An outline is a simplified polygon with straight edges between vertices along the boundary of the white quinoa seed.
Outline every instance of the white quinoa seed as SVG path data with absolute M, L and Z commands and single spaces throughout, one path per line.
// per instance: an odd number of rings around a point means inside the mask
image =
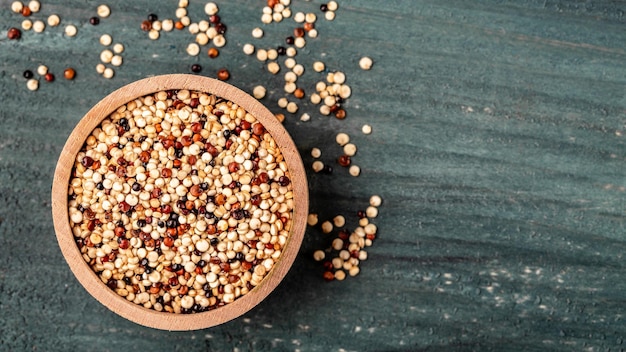
M 324 221 L 321 226 L 323 233 L 329 234 L 328 233 L 332 232 L 333 228 L 333 224 L 329 221 Z
M 186 16 L 187 16 L 187 12 L 186 8 L 180 7 L 176 9 L 175 13 L 175 17 L 180 19 Z
M 293 82 L 287 82 L 284 87 L 284 91 L 288 94 L 290 94 L 294 92 L 297 88 L 296 84 Z
M 296 63 L 295 59 L 294 59 L 290 57 L 288 58 L 286 58 L 284 63 L 287 68 L 292 69 L 295 67 Z
M 37 69 L 37 73 L 41 76 L 43 76 L 47 74 L 48 72 L 48 67 L 44 65 L 39 65 Z
M 378 214 L 378 209 L 375 207 L 370 205 L 366 210 L 366 213 L 367 217 L 372 218 L 376 218 Z
M 207 37 L 206 33 L 201 32 L 196 35 L 196 39 L 195 40 L 198 45 L 203 46 L 207 44 L 208 44 L 209 40 L 208 35 Z
M 209 29 L 210 25 L 208 21 L 204 20 L 202 20 L 198 22 L 198 30 L 201 32 L 205 32 Z
M 315 147 L 311 149 L 311 156 L 316 159 L 321 157 L 322 153 L 320 149 Z
M 362 70 L 370 70 L 373 64 L 373 60 L 371 58 L 364 56 L 366 57 L 362 57 L 359 61 L 359 65 Z
M 305 14 L 302 12 L 298 12 L 294 15 L 293 20 L 297 23 L 303 23 L 305 20 Z
M 315 172 L 319 172 L 323 170 L 324 168 L 324 163 L 321 161 L 317 160 L 312 163 L 312 168 L 314 171 Z
M 110 9 L 107 5 L 103 4 L 97 7 L 97 15 L 102 18 L 107 18 L 110 14 Z
M 310 226 L 315 226 L 318 222 L 318 215 L 314 213 L 309 213 L 307 217 L 307 224 Z
M 355 177 L 359 176 L 361 171 L 359 166 L 354 164 L 349 167 L 349 173 L 350 175 Z
M 37 33 L 42 33 L 45 29 L 45 24 L 44 22 L 40 20 L 37 20 L 33 22 L 32 30 Z
M 256 57 L 258 60 L 263 62 L 267 60 L 267 50 L 263 49 L 259 49 L 258 51 L 257 49 Z
M 49 16 L 47 20 L 48 25 L 52 27 L 55 27 L 60 24 L 60 20 L 61 21 L 59 16 L 55 14 L 53 14 Z
M 217 14 L 219 10 L 217 5 L 213 2 L 207 2 L 204 8 L 205 13 L 210 16 L 213 15 Z
M 124 52 L 124 45 L 120 43 L 116 43 L 113 47 L 113 52 L 116 54 L 120 54 Z
M 194 35 L 199 33 L 200 32 L 198 23 L 191 23 L 187 28 L 190 34 Z
M 316 250 L 313 254 L 313 256 L 314 260 L 319 262 L 325 259 L 325 252 L 321 250 Z
M 29 79 L 26 84 L 28 89 L 32 91 L 36 91 L 38 89 L 39 85 L 39 81 L 36 79 Z
M 283 19 L 283 18 L 282 14 L 278 12 L 274 12 L 272 15 L 272 20 L 277 23 L 282 21 Z
M 369 200 L 369 204 L 374 207 L 379 207 L 382 203 L 382 199 L 380 196 L 376 195 L 372 195 Z
M 265 97 L 266 93 L 266 89 L 264 86 L 258 85 L 253 88 L 253 94 L 255 98 L 260 100 L 261 99 Z
M 319 109 L 319 112 L 323 115 L 327 116 L 330 115 L 330 107 L 326 105 L 321 105 Z
M 181 8 L 185 8 L 187 7 L 189 3 L 188 0 L 179 0 L 178 7 Z
M 277 102 L 278 106 L 282 108 L 286 108 L 289 102 L 288 102 L 287 98 L 283 97 L 284 98 L 280 98 Z
M 265 24 L 267 24 L 272 23 L 273 19 L 272 15 L 270 14 L 264 13 L 261 18 L 261 22 Z
M 304 73 L 304 66 L 300 64 L 296 64 L 292 69 L 293 72 L 298 76 L 302 76 Z
M 263 29 L 259 28 L 261 27 L 257 27 L 252 30 L 252 35 L 253 37 L 258 39 L 263 37 L 264 33 Z
M 198 44 L 194 43 L 189 43 L 186 49 L 187 54 L 191 56 L 197 56 L 200 52 L 200 48 Z
M 20 1 L 13 1 L 11 5 L 11 10 L 15 13 L 21 13 L 23 8 L 23 3 Z
M 104 64 L 100 63 L 96 65 L 96 72 L 99 74 L 103 74 L 106 68 Z
M 313 68 L 315 72 L 321 72 L 325 70 L 325 65 L 324 63 L 320 61 L 317 61 L 313 63 Z
M 364 124 L 362 127 L 362 133 L 368 135 L 372 133 L 372 126 L 368 124 Z
M 305 21 L 308 23 L 312 23 L 316 22 L 317 17 L 316 16 L 314 13 L 307 13 L 305 16 Z
M 333 21 L 335 18 L 335 13 L 336 12 L 328 10 L 330 11 L 326 11 L 324 15 L 326 20 L 331 21 Z
M 269 62 L 267 66 L 268 71 L 272 74 L 277 74 L 280 70 L 280 66 L 275 62 Z
M 302 47 L 306 46 L 306 41 L 304 37 L 296 37 L 294 43 L 295 47 L 300 48 L 304 48 Z
M 293 71 L 292 71 L 285 73 L 284 78 L 285 82 L 289 82 L 294 83 L 296 82 L 298 77 L 297 76 Z
M 321 102 L 321 98 L 319 94 L 315 93 L 313 93 L 310 97 L 310 102 L 316 105 L 320 103 Z
M 158 20 L 152 22 L 152 29 L 157 31 L 161 31 L 162 29 L 162 22 Z
M 298 110 L 299 109 L 298 105 L 294 102 L 289 102 L 286 108 L 289 113 L 295 114 Z
M 106 49 L 101 52 L 100 57 L 101 62 L 106 64 L 111 62 L 112 59 L 114 54 L 108 49 Z
M 254 45 L 247 43 L 248 44 L 244 44 L 243 49 L 244 54 L 248 55 L 252 55 L 254 53 L 255 49 Z
M 22 21 L 21 26 L 23 30 L 27 31 L 31 29 L 32 29 L 32 21 L 28 19 L 26 19 Z
M 312 29 L 308 32 L 307 31 L 307 35 L 311 38 L 317 38 L 318 34 L 318 33 L 317 29 L 314 28 Z
M 220 34 L 211 39 L 213 40 L 213 45 L 218 48 L 223 47 L 225 44 L 226 46 L 226 40 L 224 36 Z
M 334 274 L 334 278 L 339 281 L 343 281 L 346 277 L 346 275 L 344 271 L 342 270 L 336 270 Z
M 339 251 L 343 248 L 344 243 L 342 239 L 338 238 L 335 238 L 332 242 L 331 246 L 334 250 Z
M 348 143 L 343 146 L 343 153 L 349 156 L 353 156 L 356 154 L 357 150 L 357 149 L 356 145 L 352 143 Z
M 77 33 L 77 28 L 73 25 L 70 24 L 65 27 L 65 31 L 64 31 L 66 35 L 70 37 L 74 37 Z
M 114 55 L 111 60 L 111 64 L 114 66 L 118 67 L 122 65 L 123 61 L 123 60 L 122 56 L 118 55 Z
M 113 77 L 115 73 L 113 69 L 111 68 L 105 68 L 104 72 L 103 73 L 103 77 L 109 79 L 113 78 Z
M 278 57 L 278 53 L 276 49 L 271 49 L 267 50 L 267 56 L 268 60 L 276 60 Z
M 349 143 L 350 139 L 349 135 L 343 132 L 341 132 L 336 135 L 336 141 L 340 146 L 344 146 Z
M 173 20 L 169 19 L 166 19 L 161 22 L 161 29 L 166 32 L 168 32 L 172 31 L 174 27 L 174 23 Z
M 148 35 L 149 39 L 153 40 L 157 40 L 160 36 L 160 32 L 154 29 L 151 29 L 148 33 Z
M 35 0 L 31 0 L 28 4 L 28 8 L 30 9 L 32 13 L 36 13 L 39 12 L 41 6 L 39 1 Z
M 191 20 L 190 17 L 186 16 L 182 16 L 184 17 L 180 18 L 180 21 L 185 28 L 191 24 Z
M 346 221 L 344 216 L 340 215 L 338 215 L 333 218 L 333 224 L 337 227 L 342 227 L 344 226 Z
M 338 9 L 338 5 L 336 1 L 332 0 L 327 3 L 327 9 L 330 11 L 336 11 Z
M 344 73 L 339 71 L 334 73 L 333 78 L 334 81 L 332 83 L 344 84 L 346 78 Z
M 353 266 L 349 271 L 349 275 L 353 277 L 359 274 L 360 270 L 358 266 Z
M 300 118 L 300 121 L 305 122 L 309 121 L 311 117 L 308 113 L 303 113 Z
M 297 54 L 297 50 L 293 47 L 288 47 L 286 50 L 286 55 L 289 57 L 295 57 Z
M 101 45 L 105 46 L 109 46 L 112 42 L 112 37 L 108 34 L 104 34 L 100 37 L 99 41 Z

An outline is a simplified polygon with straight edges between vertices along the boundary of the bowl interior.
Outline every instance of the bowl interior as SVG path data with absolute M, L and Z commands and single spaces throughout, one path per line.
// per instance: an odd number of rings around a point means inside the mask
M 147 78 L 127 85 L 110 94 L 93 107 L 80 121 L 68 138 L 58 161 L 54 176 L 52 191 L 52 207 L 54 226 L 59 245 L 66 260 L 78 280 L 92 296 L 111 310 L 127 319 L 142 325 L 165 330 L 188 330 L 206 328 L 220 324 L 240 316 L 254 307 L 272 292 L 284 277 L 293 263 L 298 252 L 304 235 L 308 210 L 308 190 L 305 171 L 296 146 L 286 130 L 270 111 L 255 99 L 241 90 L 227 83 L 206 77 L 180 74 L 172 74 Z M 282 152 L 291 176 L 294 196 L 294 205 L 292 225 L 288 240 L 279 259 L 263 281 L 248 293 L 221 307 L 201 313 L 185 314 L 167 313 L 145 308 L 125 299 L 106 286 L 83 258 L 73 236 L 68 217 L 68 186 L 74 162 L 87 137 L 102 121 L 119 107 L 137 98 L 161 91 L 183 89 L 211 94 L 231 101 L 239 105 L 261 122 L 274 139 Z

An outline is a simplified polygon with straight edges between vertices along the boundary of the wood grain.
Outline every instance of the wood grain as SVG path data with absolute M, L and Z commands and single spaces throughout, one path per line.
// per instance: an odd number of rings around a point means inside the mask
M 59 246 L 73 273 L 90 294 L 112 311 L 132 321 L 150 327 L 167 330 L 190 330 L 206 328 L 221 324 L 240 316 L 258 304 L 272 292 L 288 272 L 299 250 L 304 234 L 308 212 L 308 190 L 305 171 L 298 151 L 289 134 L 271 112 L 254 98 L 234 86 L 211 78 L 180 74 L 173 74 L 146 78 L 132 83 L 113 92 L 101 100 L 82 118 L 68 138 L 59 158 L 54 176 L 51 200 L 53 220 Z M 118 108 L 133 100 L 161 91 L 182 89 L 204 92 L 234 102 L 256 117 L 273 137 L 281 151 L 291 175 L 294 197 L 293 225 L 280 259 L 260 284 L 247 294 L 220 308 L 196 314 L 176 314 L 160 312 L 137 305 L 118 295 L 104 284 L 84 260 L 76 244 L 69 222 L 67 194 L 69 182 L 76 156 L 93 130 L 106 118 Z

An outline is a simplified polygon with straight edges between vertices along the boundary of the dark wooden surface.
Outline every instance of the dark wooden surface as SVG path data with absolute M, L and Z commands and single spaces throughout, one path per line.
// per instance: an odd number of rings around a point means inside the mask
M 250 92 L 257 83 L 268 87 L 268 96 L 262 101 L 275 112 L 281 112 L 275 101 L 282 96 L 282 75 L 270 76 L 256 59 L 241 53 L 244 42 L 270 47 L 278 46 L 295 25 L 292 20 L 270 25 L 260 25 L 262 1 L 218 1 L 223 21 L 228 25 L 227 44 L 217 59 L 188 57 L 184 48 L 193 39 L 186 31 L 166 33 L 157 41 L 150 41 L 138 26 L 148 13 L 155 12 L 162 18 L 172 17 L 177 4 L 145 1 L 111 4 L 112 14 L 97 27 L 87 23 L 99 2 L 45 1 L 35 19 L 58 12 L 63 24 L 75 23 L 79 35 L 66 39 L 60 26 L 38 34 L 26 31 L 20 41 L 7 41 L 5 32 L 23 19 L 10 11 L 10 0 L 0 1 L 0 351 L 123 350 L 343 351 L 560 350 L 618 351 L 626 348 L 624 263 L 626 210 L 626 4 L 622 1 L 528 0 L 340 1 L 335 22 L 323 20 L 318 1 L 292 0 L 292 11 L 316 11 L 320 35 L 296 57 L 308 70 L 301 79 L 309 93 L 324 75 L 313 72 L 311 62 L 322 58 L 329 69 L 345 71 L 354 94 L 345 105 L 349 116 L 342 121 L 320 115 L 312 104 L 303 102 L 297 115 L 288 114 L 285 123 L 309 166 L 311 147 L 321 147 L 324 161 L 332 165 L 340 150 L 333 140 L 339 130 L 350 134 L 360 150 L 353 160 L 363 171 L 357 179 L 336 165 L 333 176 L 310 173 L 311 209 L 325 219 L 343 213 L 354 227 L 356 210 L 364 209 L 371 194 L 379 194 L 385 199 L 378 218 L 379 235 L 357 277 L 325 284 L 311 252 L 328 245 L 330 238 L 317 227 L 308 229 L 302 251 L 285 280 L 267 300 L 241 318 L 212 329 L 172 333 L 141 327 L 112 313 L 88 295 L 71 274 L 57 246 L 51 220 L 50 193 L 53 171 L 64 141 L 83 114 L 102 97 L 129 82 L 154 74 L 187 73 L 192 62 L 204 65 L 203 75 L 214 76 L 219 67 L 228 67 L 233 75 L 230 82 Z M 113 80 L 105 80 L 94 71 L 102 48 L 97 39 L 104 33 L 125 44 L 124 61 Z M 29 92 L 21 75 L 25 69 L 34 70 L 43 62 L 58 76 L 55 83 L 42 82 L 37 92 Z M 372 71 L 360 71 L 357 60 L 366 54 L 376 61 Z M 192 20 L 203 18 L 203 3 L 190 2 Z M 60 78 L 67 65 L 78 70 L 72 83 Z M 266 37 L 254 41 L 249 32 L 258 25 L 266 29 Z M 367 137 L 359 131 L 364 123 L 372 124 L 374 132 Z M 302 112 L 311 113 L 311 122 L 298 121 Z

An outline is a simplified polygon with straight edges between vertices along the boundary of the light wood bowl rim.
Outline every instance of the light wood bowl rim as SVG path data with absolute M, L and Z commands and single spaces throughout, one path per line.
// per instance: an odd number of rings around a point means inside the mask
M 253 308 L 269 295 L 279 284 L 285 276 L 295 260 L 304 236 L 308 211 L 308 189 L 305 170 L 299 153 L 295 144 L 286 130 L 271 112 L 257 100 L 241 90 L 227 83 L 207 77 L 183 74 L 171 74 L 146 78 L 129 84 L 113 92 L 93 106 L 79 122 L 68 138 L 59 158 L 54 175 L 51 195 L 52 199 L 52 214 L 57 240 L 63 255 L 73 273 L 81 284 L 93 297 L 112 311 L 125 318 L 141 325 L 164 330 L 189 330 L 202 329 L 218 325 L 239 317 Z M 294 215 L 290 236 L 281 256 L 270 273 L 263 279 L 262 283 L 247 294 L 222 307 L 202 313 L 184 314 L 160 312 L 137 305 L 120 296 L 106 286 L 83 259 L 73 237 L 69 223 L 67 194 L 71 172 L 75 158 L 90 133 L 105 118 L 121 106 L 133 100 L 161 90 L 184 89 L 212 94 L 234 102 L 255 116 L 266 128 L 276 141 L 282 152 L 291 175 L 294 195 Z

